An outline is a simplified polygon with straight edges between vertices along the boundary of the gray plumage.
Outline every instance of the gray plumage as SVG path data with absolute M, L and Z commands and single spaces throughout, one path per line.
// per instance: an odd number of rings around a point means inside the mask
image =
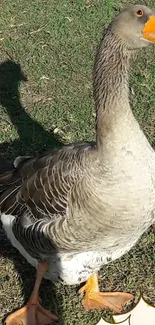
M 93 73 L 93 85 L 96 114 L 96 143 L 89 143 L 71 144 L 59 150 L 53 150 L 44 156 L 35 158 L 23 157 L 16 160 L 14 170 L 0 176 L 0 204 L 3 224 L 8 236 L 12 242 L 31 263 L 36 266 L 37 261 L 46 260 L 49 264 L 49 272 L 48 277 L 52 280 L 62 279 L 65 283 L 72 284 L 84 281 L 104 264 L 119 257 L 129 250 L 137 241 L 142 234 L 155 220 L 155 154 L 134 117 L 129 104 L 128 74 L 131 60 L 135 55 L 136 49 L 146 46 L 148 42 L 141 37 L 141 32 L 152 13 L 148 7 L 140 6 L 144 9 L 145 15 L 141 21 L 134 14 L 139 6 L 131 6 L 122 12 L 111 24 L 102 39 L 96 56 Z

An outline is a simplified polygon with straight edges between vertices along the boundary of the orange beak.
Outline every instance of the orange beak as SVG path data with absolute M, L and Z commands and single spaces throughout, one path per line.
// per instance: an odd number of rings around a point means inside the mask
M 143 33 L 143 37 L 148 40 L 152 42 L 153 43 L 155 43 L 155 16 L 151 16 L 147 23 L 146 23 L 144 28 L 142 32 Z

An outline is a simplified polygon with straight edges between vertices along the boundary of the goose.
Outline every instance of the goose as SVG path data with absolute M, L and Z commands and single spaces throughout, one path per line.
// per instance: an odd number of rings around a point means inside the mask
M 133 247 L 141 236 L 155 220 L 155 154 L 134 116 L 130 107 L 128 82 L 130 65 L 138 50 L 155 43 L 155 11 L 143 5 L 130 5 L 117 15 L 107 29 L 102 38 L 96 54 L 93 72 L 93 88 L 96 116 L 96 141 L 92 143 L 84 143 L 71 144 L 37 157 L 17 157 L 14 162 L 14 168 L 0 175 L 0 201 L 1 221 L 5 231 L 12 244 L 36 269 L 36 280 L 32 294 L 26 306 L 9 315 L 6 320 L 7 325 L 20 324 L 33 325 L 37 324 L 42 325 L 55 321 L 57 316 L 43 308 L 39 301 L 39 288 L 43 277 L 55 281 L 61 280 L 64 284 L 73 285 L 85 282 L 79 293 L 84 293 L 83 306 L 88 311 L 110 309 L 120 313 L 125 303 L 134 297 L 128 292 L 100 292 L 98 282 L 98 270 L 104 265 L 119 258 Z

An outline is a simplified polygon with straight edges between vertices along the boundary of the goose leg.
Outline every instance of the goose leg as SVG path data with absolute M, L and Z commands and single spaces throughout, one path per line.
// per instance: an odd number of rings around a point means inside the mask
M 120 292 L 101 292 L 99 291 L 98 280 L 98 276 L 99 275 L 95 274 L 89 278 L 86 283 L 79 291 L 80 294 L 85 291 L 85 295 L 83 300 L 82 303 L 86 311 L 99 310 L 107 309 L 111 309 L 118 313 L 121 312 L 123 306 L 126 302 L 131 300 L 134 298 L 132 294 Z
M 56 320 L 57 320 L 57 316 L 56 316 L 45 309 L 39 304 L 39 300 L 38 293 L 41 281 L 43 277 L 46 273 L 48 269 L 48 265 L 45 263 L 39 263 L 37 269 L 37 274 L 35 283 L 33 291 L 27 305 L 8 316 L 6 320 L 6 325 L 44 325 L 49 324 Z

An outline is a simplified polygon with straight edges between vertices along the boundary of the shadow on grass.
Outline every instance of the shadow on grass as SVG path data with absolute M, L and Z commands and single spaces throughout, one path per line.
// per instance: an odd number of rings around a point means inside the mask
M 47 150 L 50 148 L 59 148 L 62 144 L 58 137 L 51 132 L 47 132 L 39 123 L 31 118 L 24 108 L 21 103 L 19 90 L 20 82 L 26 82 L 27 80 L 21 69 L 20 65 L 8 59 L 7 61 L 0 63 L 0 103 L 7 113 L 10 120 L 18 132 L 19 138 L 18 140 L 7 142 L 0 144 L 0 172 L 9 169 L 12 165 L 13 159 L 19 155 L 29 155 L 39 151 Z M 31 267 L 11 245 L 6 238 L 6 237 L 2 229 L 0 235 L 1 244 L 0 245 L 0 256 L 3 256 L 12 260 L 19 275 L 20 275 L 22 282 L 22 294 L 26 303 L 32 291 L 35 277 L 35 269 Z M 55 288 L 51 281 L 43 280 L 43 284 L 41 286 L 41 296 L 44 302 L 44 307 L 49 309 L 58 314 L 62 325 L 61 306 L 61 299 L 56 299 Z M 52 300 L 55 305 L 51 306 Z
M 47 132 L 37 121 L 33 120 L 22 105 L 20 99 L 19 87 L 21 82 L 27 82 L 27 77 L 23 73 L 21 69 L 20 65 L 10 60 L 0 63 L 0 103 L 9 116 L 9 119 L 16 129 L 20 139 L 10 142 L 5 142 L 0 145 L 0 171 L 5 168 L 7 168 L 6 161 L 10 165 L 9 161 L 15 157 L 19 155 L 28 155 L 40 151 L 55 147 L 60 147 L 62 144 L 57 136 L 52 132 Z

